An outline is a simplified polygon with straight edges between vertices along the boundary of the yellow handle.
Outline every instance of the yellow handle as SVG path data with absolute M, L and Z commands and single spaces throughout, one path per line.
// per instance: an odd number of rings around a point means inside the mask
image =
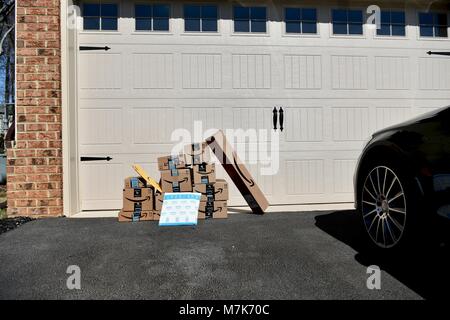
M 149 184 L 157 190 L 161 192 L 162 194 L 162 190 L 159 184 L 147 174 L 147 173 L 140 165 L 136 164 L 132 165 L 133 169 L 144 179 L 146 180 L 148 184 Z

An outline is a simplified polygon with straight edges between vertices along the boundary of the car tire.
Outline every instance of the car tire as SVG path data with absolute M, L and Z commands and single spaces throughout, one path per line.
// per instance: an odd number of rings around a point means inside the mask
M 412 174 L 408 174 L 407 170 L 398 163 L 391 161 L 373 161 L 365 166 L 365 168 L 361 171 L 359 189 L 358 213 L 363 226 L 369 248 L 385 252 L 392 252 L 405 249 L 417 241 L 419 228 L 421 205 L 421 195 Z

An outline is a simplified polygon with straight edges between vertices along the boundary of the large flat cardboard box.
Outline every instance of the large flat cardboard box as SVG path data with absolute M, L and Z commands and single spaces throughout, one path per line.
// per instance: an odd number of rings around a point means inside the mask
M 186 158 L 184 154 L 179 154 L 181 155 L 172 155 L 161 157 L 158 158 L 158 169 L 161 171 L 166 170 L 179 169 L 186 168 Z
M 192 192 L 192 188 L 191 171 L 190 169 L 174 169 L 172 170 L 167 170 L 161 171 L 161 187 L 163 192 Z
M 186 163 L 190 166 L 204 163 L 208 163 L 210 160 L 210 150 L 206 142 L 202 142 L 204 143 L 195 143 L 187 145 L 184 148 L 184 152 L 186 156 Z
M 227 210 L 227 202 L 225 201 L 211 201 L 209 202 L 201 201 L 199 207 L 199 212 L 198 219 L 206 219 L 210 218 L 217 219 L 224 219 L 228 217 Z
M 125 189 L 138 188 L 143 188 L 147 187 L 147 182 L 141 177 L 127 177 L 124 181 L 124 187 Z
M 149 188 L 127 188 L 123 190 L 123 211 L 127 211 L 131 212 L 138 211 L 153 211 L 153 189 Z
M 216 134 L 208 138 L 206 141 L 214 154 L 218 159 L 227 173 L 242 195 L 253 212 L 257 214 L 263 214 L 269 206 L 267 199 L 258 186 L 243 162 L 238 157 L 234 150 L 227 140 L 223 131 L 219 130 Z
M 194 184 L 193 192 L 201 193 L 201 201 L 227 201 L 229 198 L 228 183 L 223 179 L 217 179 L 215 183 L 209 184 Z
M 153 211 L 135 211 L 137 212 L 129 211 L 125 211 L 121 210 L 118 215 L 118 221 L 121 222 L 128 222 L 149 221 L 153 221 L 154 219 L 154 215 Z
M 215 164 L 208 164 L 204 163 L 204 164 L 195 165 L 192 167 L 193 173 L 193 180 L 194 184 L 211 184 L 216 182 L 216 179 Z

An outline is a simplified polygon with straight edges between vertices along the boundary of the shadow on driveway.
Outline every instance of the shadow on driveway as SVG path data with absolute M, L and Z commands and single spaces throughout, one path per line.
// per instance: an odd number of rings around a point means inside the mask
M 427 299 L 445 298 L 450 296 L 450 269 L 448 231 L 448 225 L 442 226 L 441 230 L 435 232 L 439 233 L 439 241 L 428 244 L 422 248 L 415 248 L 395 254 L 385 254 L 374 252 L 365 245 L 366 241 L 364 231 L 360 223 L 358 215 L 353 211 L 340 211 L 314 217 L 316 221 L 316 226 L 336 239 L 344 243 L 352 248 L 356 251 L 355 260 L 365 266 L 376 265 L 418 294 Z

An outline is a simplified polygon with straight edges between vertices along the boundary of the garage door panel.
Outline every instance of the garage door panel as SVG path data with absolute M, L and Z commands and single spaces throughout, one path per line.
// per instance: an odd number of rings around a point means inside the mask
M 362 141 L 369 136 L 371 131 L 369 121 L 370 117 L 369 112 L 369 108 L 365 107 L 335 107 L 332 112 L 333 128 L 333 141 Z
M 286 142 L 323 142 L 325 138 L 324 125 L 324 109 L 321 107 L 289 107 L 284 109 L 285 127 L 284 137 Z
M 257 141 L 261 142 L 266 141 L 272 141 L 271 131 L 273 130 L 273 107 L 256 106 L 252 106 L 248 107 L 242 106 L 244 107 L 232 107 L 232 123 L 230 127 L 236 129 L 241 129 L 243 133 L 252 138 L 257 138 Z
M 197 131 L 197 134 L 202 134 L 206 131 L 210 129 L 225 129 L 225 122 L 226 112 L 223 108 L 213 106 L 216 105 L 212 103 L 207 105 L 203 107 L 183 107 L 181 113 L 181 119 L 180 128 L 183 128 L 187 130 L 194 136 Z M 195 130 L 196 121 L 198 126 L 195 132 Z
M 408 119 L 412 118 L 412 111 L 410 107 L 386 106 L 381 107 L 376 107 L 375 114 L 376 112 L 376 124 L 377 130 L 399 123 Z
M 122 206 L 120 202 L 124 177 L 123 174 L 125 164 L 120 162 L 110 163 L 99 162 L 97 163 L 87 163 L 81 162 L 80 167 L 80 183 L 81 209 L 84 210 L 101 210 L 116 209 Z
M 174 85 L 174 55 L 170 53 L 133 53 L 132 56 L 133 66 L 132 71 L 133 89 L 173 89 Z
M 333 159 L 333 192 L 337 194 L 352 194 L 353 190 L 353 177 L 356 167 L 357 159 L 349 157 L 350 158 Z
M 182 56 L 182 85 L 183 89 L 222 89 L 222 55 L 220 54 L 184 53 Z
M 133 108 L 130 116 L 132 123 L 126 130 L 130 130 L 133 134 L 133 138 L 132 143 L 137 145 L 150 144 L 171 144 L 171 134 L 178 126 L 179 122 L 178 115 L 175 108 L 167 107 L 157 107 L 153 108 Z
M 334 55 L 331 57 L 332 77 L 332 88 L 336 90 L 348 89 L 357 90 L 361 90 L 368 89 L 368 84 L 369 80 L 368 75 L 368 56 L 338 55 Z
M 233 89 L 271 89 L 271 55 L 267 54 L 233 54 L 232 59 Z
M 123 88 L 123 84 L 122 80 L 124 75 L 123 70 L 122 53 L 83 53 L 79 55 L 79 80 L 79 88 L 82 90 L 118 90 Z
M 332 153 L 328 151 L 314 151 L 282 152 L 280 156 L 280 170 L 278 175 L 283 178 L 283 183 L 279 184 L 282 193 L 278 198 L 282 199 L 281 203 L 296 203 L 293 201 L 301 201 L 299 203 L 348 202 L 353 201 L 353 175 L 355 168 L 356 160 L 359 155 L 359 150 L 352 150 L 350 151 L 336 151 Z
M 294 55 L 290 54 L 284 56 L 284 89 L 299 89 L 303 90 L 308 89 L 322 89 L 322 55 L 300 55 L 296 54 Z
M 79 137 L 81 146 L 90 145 L 120 145 L 123 141 L 122 131 L 123 127 L 123 109 L 109 109 L 99 108 L 97 109 L 91 108 L 89 109 L 79 109 L 79 122 L 83 124 L 82 128 L 79 132 Z

